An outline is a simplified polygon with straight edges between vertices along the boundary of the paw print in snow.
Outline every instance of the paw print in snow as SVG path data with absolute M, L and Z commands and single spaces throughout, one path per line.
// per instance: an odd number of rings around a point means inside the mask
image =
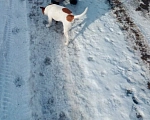
M 100 73 L 102 77 L 105 77 L 107 75 L 107 71 L 106 70 L 102 70 L 104 71 L 100 71 L 102 72 Z
M 49 57 L 46 57 L 44 61 L 45 66 L 46 65 L 50 65 L 52 61 Z
M 24 85 L 24 81 L 23 81 L 22 77 L 17 77 L 14 81 L 15 86 L 18 87 L 22 87 L 20 86 Z
M 20 29 L 16 27 L 12 29 L 12 33 L 15 34 L 19 33 L 20 31 Z

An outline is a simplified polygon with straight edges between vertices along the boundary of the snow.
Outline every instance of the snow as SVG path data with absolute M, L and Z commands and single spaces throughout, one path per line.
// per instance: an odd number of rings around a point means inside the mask
M 0 120 L 101 120 L 150 120 L 150 96 L 148 84 L 150 79 L 149 70 L 149 66 L 142 61 L 140 54 L 132 47 L 132 43 L 127 40 L 131 39 L 120 27 L 112 10 L 106 1 L 102 0 L 79 0 L 78 6 L 70 5 L 67 0 L 60 4 L 67 7 L 76 14 L 80 14 L 88 5 L 88 13 L 82 18 L 75 21 L 69 33 L 70 39 L 70 44 L 67 46 L 64 45 L 65 39 L 62 32 L 63 28 L 62 23 L 55 24 L 54 20 L 51 28 L 46 28 L 47 17 L 43 15 L 39 7 L 48 5 L 50 1 L 38 0 L 22 0 L 18 1 L 14 0 L 0 0 L 0 7 L 1 14 L 0 25 L 0 105 Z M 139 11 L 135 11 L 136 3 L 128 1 L 126 2 L 122 1 L 129 15 L 141 31 L 141 33 L 149 43 L 150 38 L 149 29 L 149 18 Z
M 145 11 L 144 14 L 138 11 L 135 11 L 135 7 L 136 6 L 138 6 L 135 4 L 137 4 L 139 3 L 135 3 L 133 2 L 135 1 L 131 0 L 129 3 L 129 1 L 124 4 L 127 8 L 128 5 L 129 10 L 128 8 L 128 12 L 132 18 L 133 20 L 134 18 L 134 22 L 137 24 L 141 31 L 144 35 L 148 41 L 149 43 L 150 41 L 150 35 L 147 33 L 150 28 L 149 23 L 150 25 L 150 17 Z M 134 3 L 133 6 L 132 3 Z M 136 5 L 134 7 L 134 4 Z

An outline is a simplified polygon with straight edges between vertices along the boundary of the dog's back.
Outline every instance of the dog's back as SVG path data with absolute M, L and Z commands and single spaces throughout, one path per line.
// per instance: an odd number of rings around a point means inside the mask
M 52 17 L 55 21 L 65 21 L 63 20 L 67 18 L 65 17 L 69 14 L 72 14 L 72 12 L 68 9 L 62 6 L 61 6 L 54 4 L 50 4 L 52 5 L 48 5 L 45 9 L 45 13 L 48 17 Z

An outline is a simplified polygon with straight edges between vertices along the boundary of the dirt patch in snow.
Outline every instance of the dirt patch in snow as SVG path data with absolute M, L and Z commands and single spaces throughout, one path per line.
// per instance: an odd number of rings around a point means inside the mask
M 143 9 L 149 12 L 149 6 L 150 0 L 141 0 L 141 1 L 139 4 L 138 8 L 135 10 L 139 11 L 143 11 L 141 10 Z M 139 1 L 140 1 L 140 0 L 139 0 Z
M 121 29 L 127 33 L 127 37 L 131 39 L 127 39 L 129 40 L 133 40 L 131 41 L 134 45 L 134 49 L 137 50 L 139 50 L 141 55 L 141 59 L 146 63 L 147 63 L 150 69 L 150 55 L 149 51 L 150 51 L 147 41 L 143 35 L 142 34 L 140 30 L 129 15 L 126 10 L 124 6 L 123 7 L 123 3 L 119 0 L 108 0 L 111 6 L 116 17 L 118 22 L 119 22 Z M 146 2 L 145 0 L 145 2 L 143 0 L 143 3 L 147 3 Z M 148 2 L 150 1 L 147 0 L 147 1 Z

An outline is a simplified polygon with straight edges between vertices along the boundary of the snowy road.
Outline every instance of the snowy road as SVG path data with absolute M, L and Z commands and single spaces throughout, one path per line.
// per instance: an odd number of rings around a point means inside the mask
M 14 0 L 9 0 L 5 1 L 1 1 L 0 3 L 0 7 L 1 11 L 4 11 L 2 15 L 3 15 L 0 24 L 1 22 L 1 31 L 0 52 L 0 92 L 0 98 L 1 102 L 0 107 L 0 116 L 1 120 L 18 120 L 16 119 L 23 120 L 31 119 L 31 109 L 29 108 L 29 104 L 30 92 L 29 87 L 28 80 L 30 76 L 30 69 L 29 54 L 30 56 L 29 47 L 29 34 L 27 28 L 28 27 L 27 22 L 27 14 L 26 3 L 25 1 L 21 1 L 17 2 Z
M 3 11 L 1 15 L 3 19 L 0 19 L 0 101 L 0 120 L 149 120 L 150 116 L 150 86 L 148 86 L 150 83 L 149 68 L 143 62 L 140 55 L 132 42 L 128 42 L 128 40 L 132 40 L 128 34 L 128 32 L 121 29 L 118 19 L 114 14 L 115 10 L 110 9 L 108 2 L 101 0 L 79 0 L 79 4 L 75 6 L 70 5 L 67 0 L 61 4 L 65 5 L 76 14 L 80 14 L 88 5 L 89 9 L 85 17 L 75 21 L 72 28 L 69 33 L 71 38 L 70 44 L 67 46 L 64 45 L 65 39 L 62 32 L 63 28 L 62 23 L 55 24 L 55 21 L 49 29 L 44 26 L 47 22 L 47 17 L 42 14 L 40 7 L 49 4 L 49 0 L 22 0 L 18 1 L 14 0 L 0 0 L 0 10 Z M 149 19 L 142 17 L 140 12 L 134 11 L 134 7 L 131 5 L 129 11 L 133 11 L 137 14 L 134 14 L 133 20 L 142 32 L 139 33 L 149 40 L 149 27 L 145 26 Z M 135 17 L 146 20 L 143 24 L 136 20 Z M 124 4 L 126 5 L 130 4 L 129 2 Z

